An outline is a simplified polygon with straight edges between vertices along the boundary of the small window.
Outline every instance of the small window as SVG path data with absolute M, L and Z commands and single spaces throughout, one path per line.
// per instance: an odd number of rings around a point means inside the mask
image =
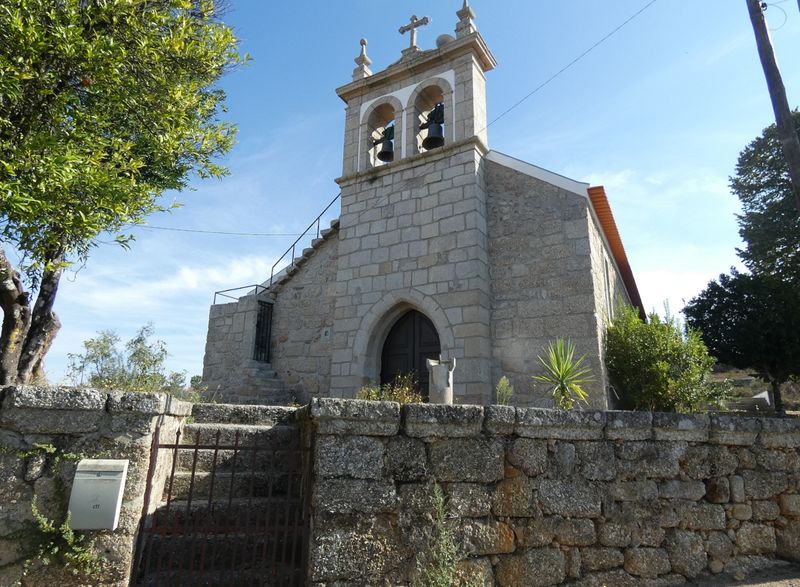
M 272 304 L 264 301 L 259 301 L 257 318 L 253 359 L 260 362 L 270 362 L 270 346 L 272 311 Z

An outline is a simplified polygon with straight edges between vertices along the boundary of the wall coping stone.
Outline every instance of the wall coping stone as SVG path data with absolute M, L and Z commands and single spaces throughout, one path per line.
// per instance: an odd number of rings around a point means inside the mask
M 516 421 L 516 409 L 514 406 L 494 405 L 484 406 L 484 428 L 487 434 L 506 435 L 510 435 L 514 432 Z
M 330 398 L 313 398 L 310 404 L 310 418 L 317 423 L 317 432 L 321 434 L 352 434 L 382 436 L 392 436 L 398 433 L 400 426 L 400 404 L 396 402 L 384 402 Z
M 674 441 L 707 441 L 709 437 L 709 416 L 704 414 L 669 413 L 661 412 L 653 412 L 653 431 L 655 440 Z
M 60 412 L 107 412 L 111 414 L 126 414 L 187 416 L 191 414 L 192 404 L 175 398 L 164 393 L 124 392 L 116 390 L 106 391 L 89 388 L 76 388 L 61 386 L 31 385 L 7 386 L 0 391 L 1 403 L 3 412 L 26 410 L 56 410 Z
M 539 438 L 546 438 L 570 440 L 583 440 L 602 439 L 606 422 L 606 412 L 600 411 L 568 411 L 537 408 L 518 408 L 516 414 L 515 433 L 521 437 Z
M 404 429 L 407 435 L 413 437 L 464 437 L 479 436 L 482 432 L 484 416 L 483 406 L 467 405 L 417 404 L 407 404 L 402 407 Z
M 78 389 L 63 387 L 54 387 L 39 385 L 23 385 L 6 387 L 3 404 L 4 409 L 16 408 L 70 410 L 76 411 L 81 410 L 91 411 L 98 410 L 104 410 L 106 406 L 107 394 L 98 390 L 87 388 Z
M 648 440 L 652 438 L 652 429 L 653 415 L 651 412 L 635 411 L 608 411 L 606 414 L 606 422 L 605 435 L 607 439 L 614 440 Z
M 709 442 L 716 444 L 747 446 L 753 445 L 762 427 L 761 421 L 757 418 L 737 416 L 726 414 L 710 414 L 709 437 Z
M 761 430 L 757 441 L 764 446 L 770 448 L 790 448 L 800 446 L 800 419 L 794 418 L 760 418 Z

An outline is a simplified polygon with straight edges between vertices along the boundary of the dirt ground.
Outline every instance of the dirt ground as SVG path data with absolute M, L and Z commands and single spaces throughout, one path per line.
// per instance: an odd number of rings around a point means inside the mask
M 696 581 L 692 581 L 686 584 L 701 587 L 739 586 L 744 587 L 800 587 L 800 564 L 791 564 L 787 563 L 750 571 L 746 574 L 735 575 L 725 573 Z

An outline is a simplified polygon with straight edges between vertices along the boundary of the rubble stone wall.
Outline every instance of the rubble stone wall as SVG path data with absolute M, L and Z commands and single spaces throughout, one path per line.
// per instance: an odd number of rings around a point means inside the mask
M 80 585 L 105 586 L 127 585 L 133 556 L 135 537 L 142 512 L 152 439 L 156 424 L 160 419 L 163 438 L 174 433 L 182 420 L 191 410 L 191 404 L 175 401 L 162 394 L 124 393 L 33 386 L 0 388 L 0 585 L 47 586 L 71 587 Z M 94 551 L 102 564 L 101 571 L 90 578 L 72 575 L 57 558 L 44 567 L 32 554 L 33 542 L 39 537 L 32 507 L 34 500 L 40 513 L 57 525 L 63 524 L 77 462 L 83 458 L 129 459 L 129 466 L 118 528 L 114 531 L 81 532 L 85 545 L 94 539 Z M 160 495 L 169 466 L 166 460 L 154 474 L 153 495 Z M 26 560 L 30 561 L 28 575 L 23 574 Z
M 459 549 L 459 572 L 473 584 L 509 586 L 582 585 L 663 585 L 684 582 L 684 578 L 756 565 L 772 557 L 800 560 L 800 425 L 799 420 L 637 412 L 557 411 L 534 408 L 422 405 L 318 399 L 305 412 L 306 423 L 314 430 L 314 472 L 309 579 L 311 585 L 407 585 L 413 580 L 419 557 L 431 551 L 435 485 L 445 494 L 449 513 L 448 530 Z

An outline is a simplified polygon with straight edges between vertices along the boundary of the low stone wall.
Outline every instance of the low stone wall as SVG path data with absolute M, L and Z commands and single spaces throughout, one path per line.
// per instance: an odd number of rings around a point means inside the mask
M 308 407 L 304 415 L 314 432 L 314 474 L 309 574 L 311 585 L 406 585 L 413 581 L 418 559 L 430 551 L 435 483 L 443 489 L 450 513 L 449 530 L 459 550 L 459 573 L 473 585 L 538 586 L 571 583 L 578 585 L 664 585 L 684 582 L 684 578 L 757 564 L 762 556 L 800 560 L 800 420 L 634 412 L 565 412 L 531 408 L 421 405 L 318 399 Z
M 109 393 L 95 390 L 25 386 L 0 389 L 0 585 L 41 585 L 65 587 L 77 585 L 127 585 L 133 554 L 135 536 L 142 511 L 152 438 L 157 422 L 161 421 L 163 435 L 174 433 L 182 418 L 191 412 L 191 404 L 172 400 L 163 394 Z M 85 544 L 94 539 L 94 552 L 100 559 L 102 570 L 89 578 L 72 575 L 56 557 L 48 566 L 32 559 L 27 576 L 23 574 L 26 560 L 31 560 L 32 541 L 40 537 L 32 506 L 34 502 L 42 515 L 60 525 L 64 519 L 76 465 L 80 458 L 129 459 L 129 466 L 119 525 L 116 531 L 84 532 Z M 167 471 L 162 469 L 154 477 L 154 491 L 160 491 Z

